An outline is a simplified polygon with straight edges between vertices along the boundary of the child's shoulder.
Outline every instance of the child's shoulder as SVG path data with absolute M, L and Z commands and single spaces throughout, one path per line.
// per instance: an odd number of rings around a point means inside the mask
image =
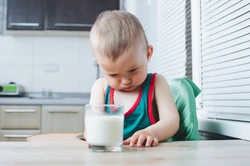
M 104 84 L 106 82 L 105 78 L 98 78 L 95 82 L 94 84 Z
M 106 90 L 108 85 L 105 78 L 100 78 L 96 80 L 93 85 L 92 89 L 95 88 L 93 89 L 98 89 L 103 91 L 104 93 Z
M 155 77 L 155 89 L 159 89 L 167 87 L 169 87 L 169 83 L 165 76 L 162 75 L 157 73 Z
M 164 82 L 162 83 L 166 82 L 164 83 L 168 82 L 166 78 L 162 75 L 158 73 L 156 73 L 155 76 L 155 82 Z

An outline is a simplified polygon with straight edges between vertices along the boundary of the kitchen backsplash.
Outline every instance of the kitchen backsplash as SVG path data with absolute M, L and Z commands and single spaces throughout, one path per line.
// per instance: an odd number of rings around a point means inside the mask
M 49 89 L 55 92 L 90 92 L 91 87 L 97 76 L 97 68 L 94 64 L 94 61 L 89 41 L 89 37 L 57 36 L 32 36 L 10 35 L 0 35 L 0 83 L 7 83 L 11 81 L 25 86 L 26 91 L 33 92 L 41 91 L 44 89 Z
M 7 31 L 6 26 L 7 4 L 6 0 L 0 0 L 0 83 L 4 83 L 15 82 L 24 86 L 27 92 L 40 92 L 43 90 L 50 90 L 53 92 L 68 92 L 72 93 L 86 92 L 90 92 L 92 85 L 97 77 L 97 68 L 94 62 L 89 40 L 88 32 L 83 35 L 77 35 L 79 32 L 73 32 L 71 33 L 67 32 L 53 31 L 49 32 L 43 31 Z

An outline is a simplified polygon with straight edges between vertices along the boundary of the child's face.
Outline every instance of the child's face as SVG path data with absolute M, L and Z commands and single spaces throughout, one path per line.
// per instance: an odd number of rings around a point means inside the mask
M 145 80 L 147 76 L 147 64 L 152 54 L 153 50 L 153 49 L 150 45 L 147 52 L 143 47 L 142 49 L 142 44 L 135 44 L 130 48 L 123 53 L 115 62 L 113 62 L 109 59 L 101 56 L 96 56 L 97 63 L 99 64 L 107 81 L 107 82 L 110 86 L 116 90 L 127 91 L 129 92 L 138 89 Z

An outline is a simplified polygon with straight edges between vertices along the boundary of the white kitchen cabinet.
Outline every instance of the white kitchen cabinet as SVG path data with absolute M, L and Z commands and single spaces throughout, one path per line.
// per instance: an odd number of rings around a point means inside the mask
M 0 128 L 3 129 L 40 129 L 40 119 L 41 117 L 40 106 L 39 106 L 19 105 L 7 105 L 3 106 L 0 106 L 0 118 L 1 116 L 0 123 Z
M 62 105 L 0 105 L 0 141 L 10 141 L 25 142 L 27 137 L 31 135 L 44 133 L 69 132 L 71 133 L 76 132 L 83 132 L 84 126 L 84 122 L 85 108 L 84 106 Z
M 40 132 L 41 120 L 41 107 L 39 106 L 25 105 L 3 105 L 1 106 L 0 107 L 0 141 L 23 141 L 21 142 L 26 141 L 26 137 L 27 137 L 34 134 L 39 134 Z
M 42 133 L 61 132 L 83 132 L 84 124 L 85 107 L 83 106 L 65 106 L 47 105 L 43 105 L 42 108 Z

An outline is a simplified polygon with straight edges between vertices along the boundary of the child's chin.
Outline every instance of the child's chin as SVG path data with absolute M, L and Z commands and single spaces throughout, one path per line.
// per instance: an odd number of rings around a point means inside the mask
M 132 87 L 130 88 L 122 89 L 122 91 L 129 92 L 135 91 L 137 88 L 136 87 Z
M 134 90 L 130 90 L 124 89 L 126 90 L 122 90 L 120 91 L 128 92 L 132 92 Z

